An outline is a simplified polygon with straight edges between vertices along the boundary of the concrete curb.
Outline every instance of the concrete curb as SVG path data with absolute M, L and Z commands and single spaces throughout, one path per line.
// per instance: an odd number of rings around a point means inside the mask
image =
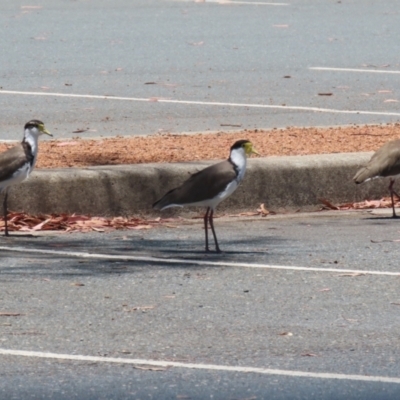
M 23 211 L 35 214 L 72 212 L 96 215 L 160 215 L 151 209 L 152 203 L 167 191 L 181 183 L 191 174 L 215 162 L 202 162 L 167 164 L 148 164 L 93 167 L 81 169 L 35 170 L 29 180 L 20 185 L 12 187 L 9 192 L 9 209 L 19 211 Z M 235 193 L 217 208 L 222 211 L 254 210 L 263 202 L 268 209 L 275 210 L 283 209 L 288 210 L 299 209 L 306 210 L 319 204 L 319 198 L 323 197 L 334 203 L 360 201 L 367 198 L 379 198 L 387 194 L 387 181 L 378 180 L 360 185 L 355 185 L 352 180 L 356 170 L 368 161 L 372 153 L 344 153 L 323 155 L 270 157 L 250 159 L 245 179 Z

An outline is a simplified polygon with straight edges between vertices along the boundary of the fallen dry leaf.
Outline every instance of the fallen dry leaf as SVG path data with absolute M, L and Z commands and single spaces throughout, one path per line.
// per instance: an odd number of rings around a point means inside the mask
M 400 240 L 375 240 L 371 239 L 370 242 L 373 243 L 379 243 L 377 244 L 382 243 L 389 242 L 389 243 L 393 242 L 397 242 L 400 241 Z
M 31 228 L 29 229 L 33 231 L 38 231 L 42 229 L 47 223 L 51 221 L 51 218 L 50 218 L 38 224 Z
M 74 133 L 80 133 L 85 132 L 89 130 L 89 128 L 83 129 L 79 128 L 71 132 Z
M 33 336 L 40 335 L 46 335 L 42 332 L 38 331 L 31 330 L 33 331 L 16 332 L 12 332 L 9 334 L 18 336 L 29 335 L 35 335 Z
M 79 287 L 86 286 L 82 283 L 78 282 L 75 282 L 70 284 L 72 286 L 77 286 Z
M 250 211 L 248 212 L 242 212 L 234 214 L 229 214 L 225 216 L 230 217 L 239 217 L 246 216 L 250 217 L 251 216 L 256 216 L 260 214 L 257 212 Z
M 392 208 L 391 197 L 384 197 L 379 200 L 366 200 L 361 202 L 347 203 L 342 204 L 335 206 L 337 205 L 332 204 L 329 200 L 322 198 L 318 200 L 330 209 L 337 210 L 344 210 L 359 209 L 357 210 L 365 209 L 388 208 Z M 400 207 L 400 199 L 395 200 L 395 207 Z
M 138 230 L 145 229 L 149 229 L 153 226 L 149 225 L 137 225 L 133 226 L 128 226 L 128 229 Z
M 330 201 L 324 198 L 319 198 L 319 201 L 329 208 L 333 210 L 339 210 L 339 208 L 331 203 Z
M 67 141 L 65 142 L 61 142 L 57 143 L 56 147 L 70 146 L 74 146 L 79 144 L 79 142 L 75 141 Z
M 220 126 L 225 127 L 227 126 L 232 127 L 240 127 L 243 125 L 239 124 L 233 124 L 225 123 L 221 123 Z
M 343 319 L 349 322 L 354 323 L 360 321 L 357 319 L 351 318 L 347 318 L 343 316 L 342 317 Z
M 188 43 L 189 45 L 196 46 L 202 46 L 204 43 L 204 41 L 201 41 L 197 42 L 192 42 Z
M 139 306 L 127 309 L 124 309 L 124 311 L 129 312 L 135 311 L 139 311 L 146 312 L 148 310 L 154 309 L 156 307 L 153 305 L 149 306 Z
M 101 228 L 92 227 L 92 231 L 93 230 L 97 232 L 105 232 L 105 230 Z
M 254 216 L 258 215 L 258 212 L 254 212 L 248 211 L 250 212 L 242 212 L 238 214 L 235 215 L 237 216 Z M 229 216 L 234 216 L 232 215 L 231 215 Z
M 263 202 L 257 210 L 257 212 L 261 214 L 261 216 L 263 216 L 264 217 L 269 215 L 270 213 L 265 207 L 264 203 Z
M 150 366 L 134 366 L 135 369 L 143 370 L 156 371 L 164 371 L 168 369 L 168 367 Z
M 4 312 L 0 312 L 0 317 L 13 317 L 20 316 L 25 315 L 20 313 Z
M 85 215 L 74 214 L 70 215 L 66 214 L 52 214 L 33 216 L 25 213 L 9 212 L 8 217 L 8 227 L 9 231 L 22 231 L 27 232 L 50 231 L 77 232 L 88 232 L 92 231 L 101 232 L 108 232 L 114 230 L 121 229 L 135 230 L 150 229 L 157 225 L 163 225 L 167 222 L 173 221 L 177 221 L 178 219 L 167 218 L 167 219 L 158 218 L 150 220 L 146 220 L 134 217 L 112 217 L 108 218 L 104 217 L 93 217 Z M 4 230 L 4 218 L 0 216 L 0 231 Z

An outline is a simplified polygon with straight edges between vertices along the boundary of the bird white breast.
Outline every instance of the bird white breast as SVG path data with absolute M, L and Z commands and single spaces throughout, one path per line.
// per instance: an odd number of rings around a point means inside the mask
M 231 160 L 237 168 L 238 172 L 238 175 L 236 179 L 238 184 L 243 178 L 246 170 L 247 160 L 243 147 L 238 149 L 236 149 L 232 150 L 230 157 Z
M 36 134 L 36 130 L 34 135 L 33 133 L 28 130 L 27 130 L 25 135 L 25 139 L 24 140 L 31 146 L 31 150 L 34 158 L 33 160 L 31 169 L 33 169 L 35 166 L 37 158 L 38 142 L 38 134 Z

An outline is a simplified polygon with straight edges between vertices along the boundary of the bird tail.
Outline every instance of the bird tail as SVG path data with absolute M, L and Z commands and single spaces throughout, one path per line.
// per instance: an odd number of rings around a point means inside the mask
M 161 210 L 163 209 L 165 205 L 164 204 L 164 197 L 160 199 L 154 203 L 153 202 L 152 208 L 156 210 Z
M 172 207 L 180 206 L 180 205 L 175 203 L 174 200 L 175 195 L 174 197 L 175 188 L 167 193 L 160 199 L 157 201 L 152 205 L 153 209 L 159 210 L 163 210 L 167 208 Z
M 353 178 L 353 179 L 356 184 L 360 184 L 369 179 L 371 179 L 371 172 L 367 167 L 363 167 L 365 168 L 362 168 L 357 172 Z

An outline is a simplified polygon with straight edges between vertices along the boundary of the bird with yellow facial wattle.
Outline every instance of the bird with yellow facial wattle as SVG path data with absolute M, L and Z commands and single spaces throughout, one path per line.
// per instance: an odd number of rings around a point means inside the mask
M 8 212 L 7 208 L 8 188 L 12 185 L 20 183 L 28 178 L 35 166 L 38 152 L 38 140 L 40 135 L 45 134 L 52 136 L 52 135 L 45 127 L 43 122 L 39 120 L 33 119 L 25 124 L 24 129 L 24 136 L 22 142 L 0 154 L 0 193 L 4 192 L 3 208 L 5 225 L 5 236 L 9 236 L 7 220 L 7 216 Z
M 153 209 L 163 210 L 172 207 L 195 206 L 203 206 L 207 207 L 204 218 L 205 240 L 205 250 L 210 252 L 208 240 L 208 223 L 210 225 L 216 248 L 217 253 L 221 253 L 214 227 L 213 218 L 214 212 L 218 204 L 232 194 L 236 189 L 243 178 L 246 170 L 247 162 L 247 156 L 254 154 L 258 154 L 249 140 L 238 140 L 231 146 L 229 159 L 208 167 L 194 174 L 180 186 L 171 190 L 160 199 L 153 204 Z

